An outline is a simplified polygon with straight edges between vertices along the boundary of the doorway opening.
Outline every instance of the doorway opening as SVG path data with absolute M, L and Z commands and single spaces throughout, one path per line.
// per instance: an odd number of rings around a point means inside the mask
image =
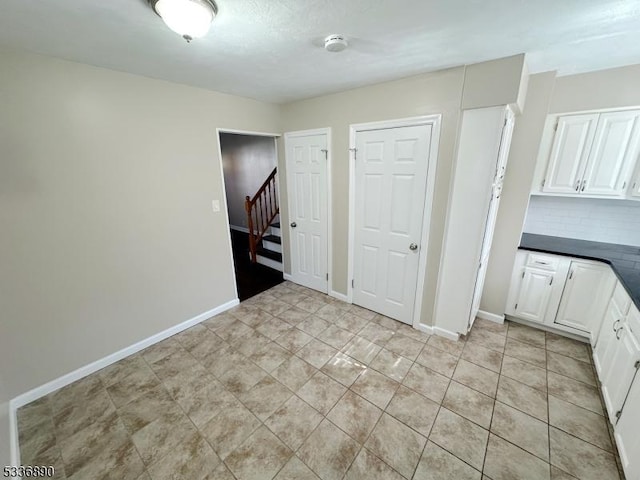
M 225 130 L 218 130 L 219 141 L 231 242 L 234 264 L 236 283 L 239 300 L 243 301 L 276 285 L 283 282 L 282 251 L 279 218 L 279 196 L 277 168 L 277 150 L 276 141 L 277 135 Z

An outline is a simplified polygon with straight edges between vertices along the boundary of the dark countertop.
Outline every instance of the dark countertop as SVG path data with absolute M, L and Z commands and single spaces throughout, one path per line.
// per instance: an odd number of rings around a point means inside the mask
M 591 260 L 599 261 L 609 264 L 618 278 L 629 294 L 636 307 L 640 309 L 640 247 L 596 242 L 559 237 L 523 233 L 520 244 L 519 249 L 569 256 Z

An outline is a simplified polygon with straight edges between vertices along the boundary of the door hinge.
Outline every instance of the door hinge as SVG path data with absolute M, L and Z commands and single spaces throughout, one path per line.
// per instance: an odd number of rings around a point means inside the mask
M 640 360 L 637 360 L 634 365 L 634 367 L 636 370 L 640 369 Z
M 326 277 L 327 282 L 329 280 L 329 276 L 327 272 Z
M 618 410 L 615 414 L 616 419 L 619 419 L 621 415 L 622 411 L 620 410 Z
M 518 304 L 519 303 L 516 303 L 514 309 L 517 310 Z
M 354 282 L 353 278 L 351 282 L 352 288 L 354 288 Z
M 321 152 L 324 152 L 325 156 L 325 160 L 328 160 L 328 150 L 326 149 L 321 149 Z
M 522 278 L 526 277 L 525 276 L 525 271 L 523 271 L 522 274 Z
M 558 120 L 555 124 L 554 129 L 554 131 L 557 131 L 559 123 L 559 122 Z
M 574 271 L 571 271 L 569 276 L 569 280 L 571 280 L 573 276 Z
M 544 187 L 545 185 L 546 179 L 543 179 L 542 184 L 541 186 Z
M 553 283 L 553 277 L 551 277 L 549 285 L 551 286 Z
M 622 186 L 623 191 L 626 187 L 627 183 L 626 181 L 625 181 Z
M 353 152 L 353 156 L 354 160 L 356 159 L 357 155 L 357 149 L 355 148 L 350 148 L 349 151 L 352 152 Z

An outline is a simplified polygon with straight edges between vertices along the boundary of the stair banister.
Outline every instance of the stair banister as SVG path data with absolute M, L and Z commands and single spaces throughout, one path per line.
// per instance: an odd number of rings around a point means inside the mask
M 245 209 L 247 213 L 247 220 L 249 232 L 249 245 L 251 260 L 254 264 L 257 260 L 257 249 L 266 231 L 274 221 L 275 217 L 279 214 L 279 208 L 276 193 L 276 182 L 277 166 L 270 174 L 258 190 L 253 197 L 245 196 Z

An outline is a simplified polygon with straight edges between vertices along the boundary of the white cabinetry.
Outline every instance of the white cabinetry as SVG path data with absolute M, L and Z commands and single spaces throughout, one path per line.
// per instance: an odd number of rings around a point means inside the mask
M 640 435 L 638 435 L 638 427 L 640 424 L 640 378 L 636 378 L 633 383 L 629 392 L 621 415 L 616 425 L 614 434 L 624 472 L 627 479 L 636 479 L 640 478 Z
M 588 337 L 595 341 L 614 286 L 615 279 L 609 267 L 598 262 L 574 259 L 570 257 L 538 253 L 521 250 L 517 252 L 505 314 L 519 319 L 544 324 L 553 328 Z
M 622 111 L 573 115 L 564 115 L 558 117 L 541 193 L 577 196 L 624 198 L 627 194 L 627 188 L 631 183 L 631 176 L 640 146 L 640 110 Z
M 607 377 L 610 371 L 616 344 L 616 332 L 628 312 L 631 302 L 630 298 L 621 284 L 617 281 L 613 294 L 606 311 L 593 352 L 594 362 L 599 378 L 603 378 Z
M 593 331 L 597 332 L 596 325 L 592 324 L 600 318 L 607 304 L 608 299 L 599 300 L 602 291 L 607 289 L 607 283 L 610 277 L 610 270 L 608 266 L 574 260 L 571 264 L 555 323 L 580 330 L 589 333 Z
M 593 140 L 598 119 L 598 114 L 589 114 L 585 115 L 573 115 L 563 116 L 558 119 L 557 126 L 546 175 L 543 192 L 556 193 L 574 194 L 578 192 L 583 178 L 585 167 Z
M 437 328 L 453 333 L 465 334 L 470 330 L 479 308 L 490 251 L 514 123 L 514 115 L 508 107 L 503 106 L 467 110 L 463 111 L 450 205 L 447 214 L 447 230 L 444 237 L 443 254 L 440 265 L 437 295 L 435 301 L 434 324 Z

